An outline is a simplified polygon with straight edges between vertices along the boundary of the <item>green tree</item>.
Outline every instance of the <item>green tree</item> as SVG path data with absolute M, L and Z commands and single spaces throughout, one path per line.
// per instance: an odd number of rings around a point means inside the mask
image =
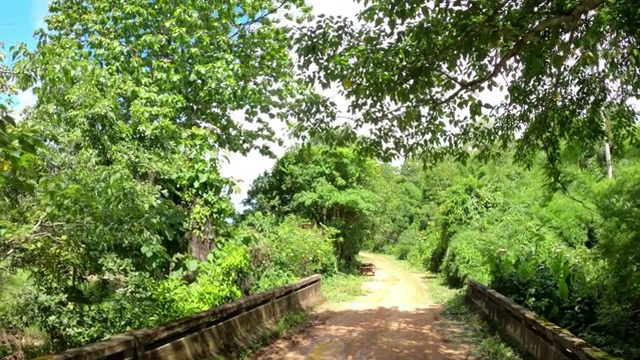
M 12 66 L 0 68 L 1 101 L 0 118 L 0 251 L 10 271 L 27 270 L 36 288 L 24 302 L 27 318 L 22 324 L 35 324 L 48 333 L 58 349 L 100 339 L 110 334 L 153 324 L 158 319 L 172 318 L 156 306 L 163 297 L 151 291 L 158 282 L 186 267 L 185 280 L 221 284 L 218 289 L 208 289 L 200 306 L 213 299 L 207 306 L 239 296 L 239 279 L 212 279 L 228 273 L 241 273 L 243 262 L 225 262 L 216 257 L 245 252 L 225 248 L 224 238 L 233 236 L 226 219 L 234 213 L 229 198 L 232 183 L 219 174 L 220 149 L 244 153 L 256 149 L 269 155 L 268 144 L 276 140 L 272 119 L 280 120 L 317 101 L 309 86 L 294 78 L 289 52 L 292 42 L 290 28 L 278 23 L 274 13 L 291 18 L 307 18 L 309 11 L 302 1 L 209 2 L 200 0 L 160 1 L 55 0 L 50 3 L 46 30 L 36 31 L 37 48 L 29 53 L 23 45 L 11 49 Z M 38 99 L 19 124 L 12 122 L 4 94 L 32 88 Z M 41 139 L 46 146 L 35 149 L 30 139 Z M 206 262 L 200 274 L 193 257 Z M 18 187 L 22 184 L 32 185 L 29 193 Z M 225 272 L 215 270 L 224 263 Z
M 56 0 L 51 3 L 46 21 L 49 31 L 38 30 L 38 49 L 16 68 L 27 75 L 25 81 L 37 81 L 35 91 L 39 98 L 34 110 L 46 114 L 56 126 L 78 128 L 107 161 L 113 161 L 118 142 L 133 140 L 150 149 L 169 145 L 160 140 L 175 127 L 209 126 L 218 147 L 245 153 L 257 147 L 266 152 L 268 147 L 260 147 L 257 140 L 275 140 L 273 129 L 264 116 L 283 118 L 293 102 L 310 95 L 303 85 L 294 79 L 289 54 L 291 43 L 288 27 L 279 24 L 272 14 L 278 10 L 291 17 L 297 9 L 301 19 L 309 13 L 302 0 L 279 2 L 267 0 L 238 3 L 232 1 L 212 3 L 196 0 L 174 1 L 116 1 L 96 0 L 88 1 Z M 240 120 L 232 118 L 232 111 L 245 111 L 244 119 Z M 248 128 L 243 122 L 256 125 Z
M 277 141 L 270 118 L 284 119 L 298 104 L 312 102 L 314 96 L 304 84 L 294 78 L 289 53 L 291 45 L 290 28 L 280 24 L 272 15 L 278 11 L 292 19 L 294 12 L 302 20 L 309 14 L 302 1 L 258 1 L 249 3 L 192 1 L 88 1 L 56 0 L 51 3 L 46 21 L 48 30 L 37 30 L 37 49 L 32 53 L 21 50 L 14 71 L 20 88 L 33 87 L 38 100 L 29 115 L 29 122 L 61 151 L 73 154 L 88 147 L 94 150 L 100 165 L 125 167 L 135 181 L 161 187 L 159 192 L 190 213 L 184 227 L 192 254 L 203 261 L 214 239 L 225 232 L 225 220 L 233 211 L 227 199 L 229 182 L 221 178 L 217 170 L 218 149 L 246 153 L 254 148 L 269 155 L 268 142 Z M 234 113 L 244 113 L 240 120 Z
M 373 175 L 368 187 L 371 191 L 380 196 L 382 200 L 376 210 L 376 230 L 374 235 L 373 242 L 366 244 L 369 249 L 375 251 L 382 251 L 385 246 L 396 243 L 403 232 L 413 225 L 418 230 L 425 230 L 428 220 L 425 212 L 426 206 L 423 197 L 423 190 L 421 186 L 421 178 L 407 170 L 405 166 L 399 169 L 383 163 Z
M 623 137 L 633 136 L 635 111 L 627 101 L 637 93 L 640 83 L 637 69 L 640 53 L 637 49 L 640 14 L 634 1 L 570 0 L 508 2 L 497 0 L 475 1 L 434 1 L 364 0 L 365 9 L 358 16 L 360 25 L 342 17 L 326 17 L 303 29 L 298 37 L 301 72 L 324 87 L 342 83 L 342 94 L 349 100 L 355 128 L 371 126 L 370 134 L 362 143 L 375 152 L 389 158 L 401 154 L 417 154 L 427 161 L 441 160 L 448 154 L 463 160 L 468 159 L 470 150 L 486 156 L 502 151 L 515 141 L 517 159 L 531 165 L 541 151 L 546 155 L 547 173 L 555 184 L 562 182 L 561 149 L 570 144 L 601 145 L 610 139 L 605 128 L 605 109 L 608 117 L 614 113 Z M 313 132 L 324 131 L 334 118 L 317 120 L 309 116 L 299 128 Z M 483 101 L 480 95 L 496 89 L 503 92 L 490 103 Z
M 15 83 L 17 73 L 13 69 L 13 67 L 6 64 L 6 55 L 4 51 L 4 43 L 0 42 L 0 186 L 6 183 L 23 191 L 28 191 L 32 189 L 33 184 L 30 180 L 31 173 L 28 165 L 32 162 L 38 147 L 42 145 L 41 140 L 26 128 L 16 124 L 15 112 L 13 110 L 15 105 L 13 96 L 18 92 Z M 10 47 L 16 58 L 23 52 L 24 46 Z
M 264 174 L 253 183 L 245 203 L 254 210 L 279 215 L 296 214 L 320 224 L 336 228 L 341 239 L 336 244 L 337 253 L 344 266 L 351 266 L 365 241 L 372 237 L 374 229 L 374 212 L 381 199 L 367 187 L 377 165 L 372 159 L 361 157 L 352 148 L 333 148 L 317 144 L 293 148 L 277 161 L 272 171 Z
M 538 157 L 529 170 L 515 164 L 510 151 L 485 163 L 473 158 L 464 166 L 449 157 L 434 167 L 421 170 L 418 163 L 409 160 L 391 176 L 388 172 L 375 181 L 386 182 L 396 191 L 398 183 L 408 178 L 421 190 L 424 208 L 412 206 L 409 211 L 427 219 L 424 231 L 414 224 L 401 233 L 397 241 L 389 235 L 386 245 L 379 248 L 398 257 L 406 257 L 412 264 L 441 274 L 450 285 L 461 286 L 470 277 L 482 282 L 542 316 L 615 355 L 631 359 L 638 358 L 637 342 L 638 325 L 638 263 L 636 254 L 638 231 L 636 223 L 638 190 L 638 150 L 633 144 L 613 138 L 612 152 L 616 157 L 616 178 L 608 179 L 601 143 L 566 147 L 561 154 L 565 166 L 564 173 L 571 181 L 564 194 L 547 192 L 544 157 Z M 397 215 L 382 211 L 380 225 Z

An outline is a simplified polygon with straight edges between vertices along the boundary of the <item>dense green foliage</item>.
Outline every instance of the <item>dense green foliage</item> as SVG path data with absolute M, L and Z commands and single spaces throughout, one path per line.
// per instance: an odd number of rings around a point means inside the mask
M 399 185 L 409 181 L 422 190 L 421 199 L 432 204 L 426 212 L 422 206 L 416 207 L 408 227 L 405 222 L 398 222 L 398 229 L 387 230 L 388 243 L 374 242 L 368 246 L 409 260 L 414 266 L 441 273 L 448 283 L 460 287 L 469 276 L 481 281 L 548 319 L 612 353 L 631 359 L 640 357 L 638 319 L 638 263 L 635 253 L 638 239 L 636 230 L 637 194 L 640 184 L 637 169 L 637 152 L 632 148 L 620 156 L 615 180 L 606 179 L 601 166 L 569 167 L 565 170 L 572 175 L 573 181 L 566 194 L 549 194 L 542 164 L 526 170 L 514 165 L 509 154 L 488 163 L 474 162 L 461 166 L 450 160 L 424 171 L 405 175 L 413 166 L 409 162 L 397 172 L 397 179 L 389 183 L 394 197 L 403 196 Z M 398 216 L 394 209 L 390 209 L 389 217 Z M 393 234 L 401 229 L 402 233 L 397 237 Z
M 180 271 L 157 285 L 154 291 L 159 320 L 163 322 L 206 310 L 210 307 L 234 300 L 246 295 L 263 291 L 295 281 L 303 277 L 322 272 L 330 275 L 336 271 L 336 259 L 333 249 L 333 232 L 329 229 L 324 229 L 306 226 L 303 221 L 295 217 L 289 217 L 278 223 L 275 218 L 257 215 L 238 228 L 236 235 L 218 249 L 214 249 L 207 257 L 207 261 L 193 265 L 195 281 L 191 282 L 185 281 Z
M 311 145 L 292 149 L 277 161 L 272 171 L 264 174 L 256 180 L 248 195 L 247 204 L 257 211 L 267 212 L 279 215 L 298 214 L 317 223 L 337 229 L 340 239 L 336 244 L 338 256 L 346 268 L 354 265 L 356 256 L 364 243 L 373 236 L 374 226 L 374 213 L 381 200 L 371 189 L 369 185 L 378 165 L 371 159 L 359 156 L 353 149 L 341 147 L 335 148 L 319 145 Z
M 95 276 L 81 281 L 73 288 L 57 289 L 40 283 L 47 269 L 34 266 L 28 268 L 31 272 L 27 274 L 24 269 L 2 281 L 7 285 L 0 294 L 2 319 L 0 326 L 6 329 L 20 329 L 27 325 L 36 326 L 47 334 L 55 350 L 99 340 L 107 335 L 150 326 L 183 317 L 255 293 L 288 283 L 319 272 L 330 275 L 336 273 L 337 259 L 334 250 L 335 230 L 314 226 L 292 215 L 282 220 L 258 214 L 249 218 L 228 237 L 219 241 L 203 263 L 182 254 L 185 260 L 173 262 L 172 272 L 160 279 L 144 271 L 110 273 L 103 270 L 102 277 Z M 3 267 L 3 276 L 13 274 Z M 58 271 L 59 276 L 65 275 L 64 271 Z M 58 284 L 60 280 L 56 279 L 52 284 Z
M 633 134 L 635 111 L 628 101 L 640 88 L 637 68 L 640 57 L 638 50 L 640 13 L 634 1 L 579 0 L 519 1 L 484 0 L 480 1 L 436 1 L 362 0 L 365 8 L 358 16 L 358 23 L 344 17 L 322 17 L 298 35 L 298 53 L 301 57 L 300 70 L 308 79 L 324 87 L 342 84 L 342 93 L 349 101 L 355 129 L 366 125 L 370 130 L 360 145 L 386 157 L 413 153 L 428 161 L 441 160 L 449 154 L 464 160 L 470 156 L 469 149 L 479 149 L 485 157 L 517 144 L 516 158 L 531 165 L 541 151 L 546 154 L 547 172 L 556 183 L 561 182 L 561 149 L 568 144 L 600 145 L 607 138 L 621 139 Z M 307 118 L 299 128 L 319 134 L 340 122 L 340 118 Z
M 274 135 L 276 124 L 315 100 L 316 96 L 304 82 L 295 78 L 289 53 L 292 43 L 291 28 L 279 23 L 275 11 L 293 21 L 308 18 L 309 8 L 301 1 L 254 1 L 249 3 L 190 1 L 87 1 L 57 0 L 50 3 L 46 30 L 36 30 L 36 47 L 33 51 L 18 43 L 0 56 L 0 279 L 0 358 L 12 351 L 56 351 L 102 339 L 107 336 L 168 321 L 318 272 L 335 274 L 338 262 L 334 250 L 335 230 L 312 224 L 293 215 L 281 218 L 253 216 L 238 224 L 230 197 L 234 184 L 219 173 L 221 151 L 270 153 L 268 144 L 282 141 Z M 37 97 L 37 103 L 22 114 L 12 112 L 16 91 L 31 89 Z M 22 349 L 26 329 L 41 335 L 34 342 L 40 349 Z

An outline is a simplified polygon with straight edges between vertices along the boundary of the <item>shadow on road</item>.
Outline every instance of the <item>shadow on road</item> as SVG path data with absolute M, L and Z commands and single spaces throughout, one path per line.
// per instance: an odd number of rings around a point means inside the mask
M 432 274 L 427 274 L 425 275 L 421 275 L 420 278 L 424 280 L 429 279 L 434 279 L 439 278 L 436 275 Z
M 401 310 L 396 307 L 379 307 L 372 309 L 336 311 L 325 311 L 319 314 L 307 327 L 296 334 L 280 340 L 257 353 L 252 359 L 347 359 L 351 360 L 360 359 L 470 359 L 470 349 L 462 344 L 469 343 L 463 332 L 449 322 L 438 319 L 438 307 Z

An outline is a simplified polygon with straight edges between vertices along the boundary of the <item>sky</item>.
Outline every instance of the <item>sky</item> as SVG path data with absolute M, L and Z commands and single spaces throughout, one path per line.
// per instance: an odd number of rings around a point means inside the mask
M 43 28 L 49 0 L 0 0 L 0 42 L 4 42 L 7 47 L 16 42 L 25 42 L 29 48 L 35 48 L 33 33 L 37 28 Z M 237 182 L 239 192 L 232 196 L 233 204 L 239 209 L 243 208 L 242 202 L 251 184 L 259 175 L 273 167 L 275 160 L 262 156 L 255 151 L 247 156 L 236 154 L 227 154 L 230 162 L 223 162 L 221 169 L 222 175 L 232 178 Z M 314 7 L 314 14 L 339 15 L 354 18 L 362 6 L 351 0 L 311 0 L 307 2 Z M 32 105 L 36 99 L 32 92 L 28 91 L 18 94 L 18 105 L 16 111 L 20 111 L 26 106 Z M 347 105 L 346 100 L 335 96 L 337 89 L 330 89 L 325 93 L 333 98 L 340 108 L 346 109 Z M 273 149 L 278 156 L 284 153 L 284 148 Z M 285 147 L 289 146 L 293 143 L 287 140 Z
M 4 44 L 7 51 L 9 46 L 18 42 L 24 42 L 32 50 L 35 46 L 35 42 L 33 36 L 34 31 L 38 28 L 44 27 L 44 17 L 47 13 L 48 4 L 48 0 L 0 0 L 0 38 L 0 42 Z M 25 106 L 29 106 L 35 103 L 36 98 L 31 91 L 18 93 L 16 113 L 20 113 Z
M 25 42 L 30 48 L 34 47 L 33 33 L 35 29 L 44 25 L 43 19 L 47 12 L 48 0 L 0 0 L 0 30 L 0 42 L 4 42 L 7 46 L 16 42 Z

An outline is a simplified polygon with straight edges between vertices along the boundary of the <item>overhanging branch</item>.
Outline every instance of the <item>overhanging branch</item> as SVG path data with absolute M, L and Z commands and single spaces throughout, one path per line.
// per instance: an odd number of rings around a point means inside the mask
M 493 67 L 492 71 L 484 76 L 475 79 L 470 81 L 458 80 L 450 76 L 446 76 L 460 86 L 455 92 L 439 103 L 441 104 L 451 101 L 463 92 L 474 90 L 480 85 L 500 74 L 502 72 L 508 61 L 520 53 L 528 43 L 541 33 L 551 28 L 557 27 L 567 23 L 579 20 L 585 14 L 596 9 L 605 3 L 607 0 L 582 0 L 579 4 L 575 6 L 571 12 L 561 15 L 549 18 L 539 23 L 523 35 L 511 48 L 507 53 L 503 55 L 497 63 Z
M 238 29 L 232 34 L 228 37 L 232 39 L 246 29 L 246 28 L 259 22 L 263 19 L 279 10 L 280 9 L 285 5 L 286 1 L 282 1 L 279 5 L 272 9 L 268 10 L 263 14 L 259 16 L 254 19 L 252 19 L 239 25 Z

